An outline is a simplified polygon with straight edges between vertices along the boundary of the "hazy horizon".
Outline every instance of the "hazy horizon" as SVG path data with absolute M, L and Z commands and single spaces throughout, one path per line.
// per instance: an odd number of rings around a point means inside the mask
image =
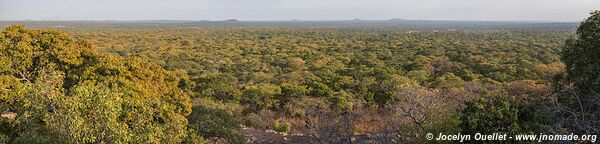
M 556 20 L 496 20 L 492 19 L 492 20 L 479 19 L 469 20 L 453 19 L 449 20 L 439 19 L 408 19 L 400 18 L 378 19 L 326 19 L 322 20 L 300 19 L 286 19 L 278 20 L 280 19 L 270 20 L 266 20 L 240 19 L 232 18 L 230 19 L 212 20 L 208 20 L 204 19 L 194 20 L 162 19 L 106 19 L 103 20 L 99 19 L 78 20 L 78 19 L 63 20 L 47 19 L 26 19 L 6 20 L 0 19 L 0 22 L 29 22 L 27 21 L 36 22 L 150 22 L 155 21 L 159 22 L 162 21 L 169 22 L 167 21 L 180 22 L 200 22 L 204 21 L 211 22 L 232 21 L 233 20 L 241 22 L 296 22 L 294 21 L 303 22 L 338 22 L 353 21 L 357 20 L 362 21 L 393 21 L 397 20 L 410 21 L 436 21 L 459 22 L 514 22 L 521 23 L 519 22 L 528 23 L 579 23 L 580 20 L 576 21 L 562 20 L 564 21 Z
M 150 0 L 91 0 L 87 1 L 63 0 L 44 1 L 40 0 L 0 0 L 0 21 L 23 21 L 27 20 L 44 21 L 96 21 L 171 20 L 196 21 L 204 20 L 217 21 L 229 19 L 234 19 L 246 21 L 286 21 L 290 20 L 319 21 L 349 20 L 353 19 L 370 20 L 388 20 L 394 18 L 413 20 L 439 20 L 462 21 L 538 21 L 561 22 L 577 22 L 588 16 L 590 11 L 600 9 L 600 1 L 594 0 L 509 0 L 501 1 L 467 0 L 400 0 L 396 1 L 388 0 L 373 0 L 369 1 L 351 0 L 331 0 L 327 1 L 311 0 L 258 0 L 254 1 L 232 0 L 174 0 L 170 1 Z

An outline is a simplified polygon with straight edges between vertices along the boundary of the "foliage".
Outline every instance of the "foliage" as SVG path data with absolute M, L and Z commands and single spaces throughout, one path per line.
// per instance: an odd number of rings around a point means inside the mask
M 271 84 L 265 84 L 261 83 L 261 84 L 254 85 L 246 88 L 243 92 L 243 102 L 246 103 L 250 104 L 257 110 L 259 110 L 267 108 L 272 108 L 276 104 L 278 100 L 274 98 L 281 94 L 281 88 L 278 86 Z
M 248 104 L 252 101 L 243 94 L 256 85 L 267 84 L 279 86 L 282 93 L 259 101 L 270 103 L 265 108 L 283 108 L 292 98 L 305 96 L 316 97 L 328 97 L 342 90 L 352 95 L 360 105 L 383 107 L 390 104 L 391 95 L 390 91 L 410 85 L 443 89 L 452 87 L 461 88 L 463 83 L 476 81 L 500 84 L 521 80 L 531 80 L 543 82 L 550 82 L 549 76 L 555 73 L 559 60 L 560 47 L 565 39 L 572 35 L 570 32 L 547 29 L 543 31 L 526 30 L 486 31 L 453 31 L 406 33 L 391 31 L 351 31 L 337 28 L 323 29 L 314 29 L 291 27 L 248 27 L 236 28 L 221 27 L 215 28 L 181 29 L 129 29 L 69 30 L 81 37 L 91 39 L 98 43 L 102 51 L 124 56 L 138 56 L 158 64 L 169 70 L 186 70 L 192 86 L 190 95 L 201 97 L 211 97 L 226 102 Z
M 199 78 L 194 80 L 198 85 L 193 89 L 199 92 L 200 97 L 212 97 L 216 99 L 221 101 L 232 102 L 239 102 L 241 94 L 240 88 L 238 87 L 237 82 L 238 82 L 237 78 L 231 75 L 226 73 L 227 74 L 219 74 L 211 75 Z
M 283 108 L 291 99 L 295 98 L 299 98 L 305 96 L 308 91 L 306 87 L 301 85 L 285 83 L 284 83 L 280 86 L 281 88 L 281 95 L 278 96 L 279 106 L 279 108 Z
M 535 118 L 535 113 L 527 108 L 527 103 L 519 101 L 512 97 L 503 95 L 499 95 L 495 96 L 484 96 L 478 99 L 466 102 L 465 106 L 462 110 L 462 113 L 460 117 L 461 122 L 460 125 L 462 132 L 467 134 L 484 133 L 494 133 L 525 134 L 532 134 L 538 132 L 540 129 L 539 121 Z
M 577 37 L 572 39 L 567 40 L 563 48 L 563 52 L 560 59 L 565 62 L 565 74 L 557 82 L 557 86 L 559 94 L 557 98 L 559 105 L 555 107 L 559 112 L 558 119 L 566 119 L 563 121 L 558 121 L 554 123 L 558 125 L 557 127 L 565 128 L 569 131 L 577 133 L 588 134 L 600 134 L 600 110 L 597 109 L 600 107 L 600 42 L 600 11 L 593 11 L 590 16 L 582 22 L 576 32 Z
M 205 138 L 209 138 L 214 137 L 223 138 L 232 143 L 238 143 L 243 142 L 240 136 L 237 131 L 239 128 L 241 123 L 238 117 L 234 116 L 234 112 L 230 109 L 224 108 L 217 106 L 220 104 L 206 101 L 201 105 L 197 105 L 193 107 L 192 112 L 188 117 L 189 125 L 188 123 L 189 128 L 198 133 L 196 134 Z
M 569 40 L 561 57 L 561 43 L 573 35 L 571 31 L 554 27 L 493 29 L 475 28 L 404 33 L 406 29 L 428 29 L 419 26 L 400 28 L 396 26 L 356 28 L 324 27 L 319 28 L 266 26 L 171 28 L 142 28 L 133 26 L 127 28 L 65 29 L 80 40 L 75 40 L 65 33 L 51 30 L 28 30 L 14 26 L 4 30 L 0 36 L 0 144 L 4 137 L 10 142 L 37 143 L 84 143 L 103 142 L 126 143 L 169 143 L 242 142 L 238 132 L 242 119 L 247 126 L 259 129 L 273 129 L 275 120 L 285 118 L 286 124 L 279 123 L 282 129 L 288 124 L 296 131 L 304 133 L 323 143 L 349 143 L 356 132 L 375 133 L 379 143 L 423 143 L 422 135 L 427 132 L 471 132 L 482 130 L 502 130 L 520 132 L 538 132 L 539 118 L 552 94 L 549 88 L 553 76 L 561 73 L 566 65 L 565 89 L 569 89 L 571 83 L 578 87 L 589 86 L 578 90 L 593 90 L 594 72 L 597 37 L 593 34 L 596 17 L 591 17 L 582 24 L 576 39 Z M 564 96 L 559 101 L 571 111 L 579 108 L 575 97 Z M 593 112 L 594 100 L 588 100 L 589 107 L 584 112 Z M 479 99 L 472 100 L 481 94 L 490 95 Z M 193 110 L 188 95 L 195 100 Z M 598 114 L 587 114 L 586 121 Z M 506 122 L 497 126 L 489 121 Z M 364 126 L 360 132 L 353 130 L 360 125 Z
M 582 91 L 595 90 L 600 90 L 600 61 L 598 58 L 600 55 L 600 35 L 598 35 L 600 32 L 600 11 L 594 11 L 592 15 L 582 22 L 577 31 L 577 39 L 571 39 L 567 40 L 563 51 L 561 59 L 565 62 L 567 77 L 575 83 L 576 87 Z
M 562 42 L 572 36 L 572 32 L 546 28 L 542 30 L 537 29 L 467 30 L 405 33 L 395 30 L 376 31 L 371 27 L 359 30 L 350 30 L 336 27 L 317 29 L 298 27 L 217 27 L 170 29 L 158 28 L 136 29 L 113 29 L 107 28 L 98 30 L 78 29 L 70 31 L 83 38 L 93 39 L 101 47 L 101 51 L 123 56 L 136 56 L 158 64 L 167 70 L 180 70 L 188 76 L 182 78 L 186 93 L 196 98 L 209 98 L 222 102 L 242 106 L 246 125 L 260 129 L 271 129 L 275 120 L 283 117 L 302 120 L 323 118 L 331 121 L 328 127 L 316 127 L 315 122 L 304 125 L 290 121 L 295 130 L 309 133 L 313 130 L 322 131 L 313 135 L 333 134 L 339 136 L 345 134 L 335 130 L 350 125 L 356 125 L 355 121 L 359 119 L 370 119 L 368 125 L 385 125 L 389 127 L 369 128 L 370 133 L 400 132 L 406 142 L 420 143 L 423 137 L 418 136 L 427 130 L 447 132 L 434 127 L 443 126 L 453 132 L 460 132 L 459 123 L 464 102 L 483 94 L 489 95 L 506 89 L 510 96 L 527 95 L 527 100 L 539 98 L 534 95 L 550 93 L 548 87 L 552 77 L 562 70 L 559 53 Z M 336 113 L 319 115 L 315 107 L 343 110 L 344 115 L 335 110 L 329 111 Z M 543 107 L 518 105 L 514 107 L 520 112 Z M 519 81 L 530 81 L 540 87 L 526 87 L 530 84 L 512 85 Z M 332 142 L 341 142 L 341 139 L 332 138 Z M 362 115 L 374 118 L 357 117 L 358 113 Z M 347 118 L 347 123 L 341 123 L 343 118 Z
M 197 132 L 193 129 L 189 128 L 187 133 L 189 134 L 185 137 L 185 138 L 182 143 L 189 144 L 202 144 L 209 143 L 201 136 L 200 136 L 198 132 Z
M 353 102 L 352 97 L 351 95 L 344 91 L 340 91 L 333 94 L 329 99 L 332 109 L 337 109 L 343 111 L 352 111 L 353 106 Z
M 275 121 L 274 125 L 274 129 L 276 132 L 283 133 L 287 134 L 288 133 L 291 131 L 291 127 L 292 127 L 290 123 L 289 122 Z
M 126 59 L 109 55 L 103 55 L 96 51 L 92 43 L 85 41 L 74 40 L 67 34 L 57 31 L 28 30 L 21 26 L 11 26 L 0 33 L 0 60 L 3 64 L 0 69 L 0 77 L 3 87 L 0 91 L 0 109 L 17 115 L 14 119 L 0 121 L 2 127 L 0 133 L 9 137 L 9 142 L 26 143 L 87 143 L 100 142 L 165 143 L 180 142 L 186 135 L 186 117 L 191 111 L 191 104 L 188 96 L 183 93 L 181 89 L 177 88 L 178 78 L 158 66 L 136 58 Z

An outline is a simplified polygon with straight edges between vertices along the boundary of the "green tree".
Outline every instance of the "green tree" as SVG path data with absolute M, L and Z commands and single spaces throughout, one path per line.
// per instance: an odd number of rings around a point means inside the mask
M 277 95 L 281 95 L 281 89 L 279 86 L 271 84 L 266 84 L 263 83 L 259 84 L 247 87 L 243 92 L 243 96 L 242 101 L 243 103 L 252 105 L 255 109 L 256 110 L 260 110 L 274 107 L 278 100 L 276 97 Z
M 211 97 L 221 101 L 232 102 L 239 102 L 240 98 L 241 92 L 239 87 L 237 78 L 230 74 L 224 73 L 226 74 L 216 74 L 203 77 L 196 79 L 197 85 L 194 91 L 198 91 L 201 97 Z
M 285 83 L 284 82 L 281 86 L 281 95 L 278 96 L 279 106 L 279 108 L 284 108 L 285 104 L 287 104 L 291 99 L 295 98 L 299 98 L 303 96 L 305 96 L 308 91 L 306 87 L 301 85 Z
M 184 94 L 182 90 L 177 87 L 178 79 L 174 74 L 166 71 L 159 66 L 136 58 L 126 59 L 109 55 L 103 55 L 96 51 L 93 44 L 89 42 L 72 39 L 68 34 L 56 31 L 28 30 L 21 26 L 11 26 L 0 33 L 0 63 L 4 63 L 0 68 L 0 107 L 2 112 L 16 116 L 7 120 L 0 120 L 0 133 L 8 137 L 10 143 L 147 143 L 172 143 L 181 142 L 186 136 L 186 117 L 191 111 L 191 104 L 188 96 Z
M 562 61 L 566 64 L 566 68 L 567 78 L 574 83 L 579 90 L 586 93 L 590 93 L 591 90 L 595 90 L 596 92 L 600 92 L 600 20 L 600 11 L 591 12 L 592 15 L 582 22 L 577 30 L 577 38 L 567 40 L 561 56 Z
M 491 96 L 482 96 L 481 98 L 469 101 L 466 102 L 460 117 L 460 126 L 463 133 L 470 134 L 480 133 L 485 134 L 497 133 L 520 134 L 531 134 L 536 133 L 540 130 L 542 125 L 539 123 L 534 111 L 528 105 L 528 103 L 520 101 L 512 97 L 503 95 Z
M 381 110 L 392 101 L 394 97 L 394 93 L 400 91 L 405 88 L 412 86 L 418 85 L 416 82 L 406 77 L 400 75 L 394 74 L 390 75 L 386 75 L 382 78 L 378 84 L 378 86 L 377 90 L 374 94 L 373 99 L 374 101 L 377 105 L 380 110 Z
M 436 79 L 433 83 L 434 83 L 435 87 L 440 88 L 459 88 L 464 87 L 464 80 L 457 76 L 452 73 L 447 73 L 437 78 Z
M 598 117 L 600 116 L 600 99 L 598 99 L 600 92 L 600 11 L 594 11 L 587 19 L 582 22 L 577 30 L 577 38 L 567 40 L 562 52 L 561 59 L 566 65 L 566 79 L 561 80 L 563 83 L 559 90 L 562 94 L 558 95 L 558 102 L 560 102 L 560 108 L 564 113 L 568 113 L 569 117 L 560 117 L 567 120 L 562 125 L 575 133 L 596 134 L 600 133 L 600 126 Z
M 243 141 L 237 131 L 241 123 L 240 122 L 238 117 L 234 117 L 233 111 L 226 109 L 216 107 L 209 105 L 198 105 L 193 107 L 193 112 L 188 118 L 189 122 L 189 126 L 193 131 L 206 138 L 215 137 L 223 138 L 232 143 L 240 143 Z
M 348 93 L 344 91 L 334 93 L 332 96 L 329 97 L 329 101 L 331 105 L 332 109 L 335 109 L 343 111 L 352 111 L 353 105 L 353 103 L 352 96 Z

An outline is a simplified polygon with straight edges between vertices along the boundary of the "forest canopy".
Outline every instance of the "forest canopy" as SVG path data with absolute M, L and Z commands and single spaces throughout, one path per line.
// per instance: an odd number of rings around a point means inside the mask
M 11 143 L 86 143 L 115 141 L 137 143 L 166 143 L 179 142 L 186 137 L 187 116 L 191 111 L 190 99 L 182 90 L 177 87 L 179 80 L 176 75 L 163 69 L 159 66 L 139 59 L 126 59 L 121 57 L 99 53 L 94 45 L 88 41 L 75 40 L 68 34 L 59 31 L 37 30 L 26 29 L 22 26 L 12 26 L 2 31 L 0 38 L 0 63 L 2 63 L 0 70 L 0 109 L 4 111 L 3 115 L 10 115 L 7 120 L 0 121 L 0 141 Z
M 403 31 L 388 27 L 354 27 L 328 28 L 258 26 L 236 27 L 145 27 L 45 30 L 27 29 L 23 26 L 10 26 L 0 33 L 0 143 L 268 143 L 343 143 L 355 141 L 365 143 L 427 143 L 425 133 L 461 133 L 466 134 L 499 132 L 513 134 L 599 134 L 598 127 L 599 52 L 600 12 L 593 12 L 591 16 L 582 22 L 576 32 L 541 24 L 537 27 L 509 28 L 436 29 L 429 31 Z M 273 140 L 255 139 L 268 134 Z

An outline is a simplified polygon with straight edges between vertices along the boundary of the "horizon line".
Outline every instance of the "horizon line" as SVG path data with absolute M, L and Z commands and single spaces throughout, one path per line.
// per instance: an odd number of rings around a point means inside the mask
M 232 19 L 212 20 L 200 19 L 196 20 L 188 19 L 87 19 L 89 20 L 81 19 L 80 20 L 74 19 L 22 19 L 4 20 L 0 20 L 0 22 L 112 22 L 124 22 L 147 21 L 170 21 L 193 22 L 232 22 L 279 22 L 325 22 L 348 21 L 436 21 L 459 22 L 527 22 L 550 23 L 575 23 L 580 22 L 584 19 L 578 21 L 572 20 L 535 20 L 533 19 L 529 20 L 507 19 L 406 19 L 400 18 L 378 19 L 362 19 L 358 18 L 352 19 L 328 19 L 324 20 L 312 19 L 275 19 L 271 20 L 249 19 L 240 19 L 230 18 Z

